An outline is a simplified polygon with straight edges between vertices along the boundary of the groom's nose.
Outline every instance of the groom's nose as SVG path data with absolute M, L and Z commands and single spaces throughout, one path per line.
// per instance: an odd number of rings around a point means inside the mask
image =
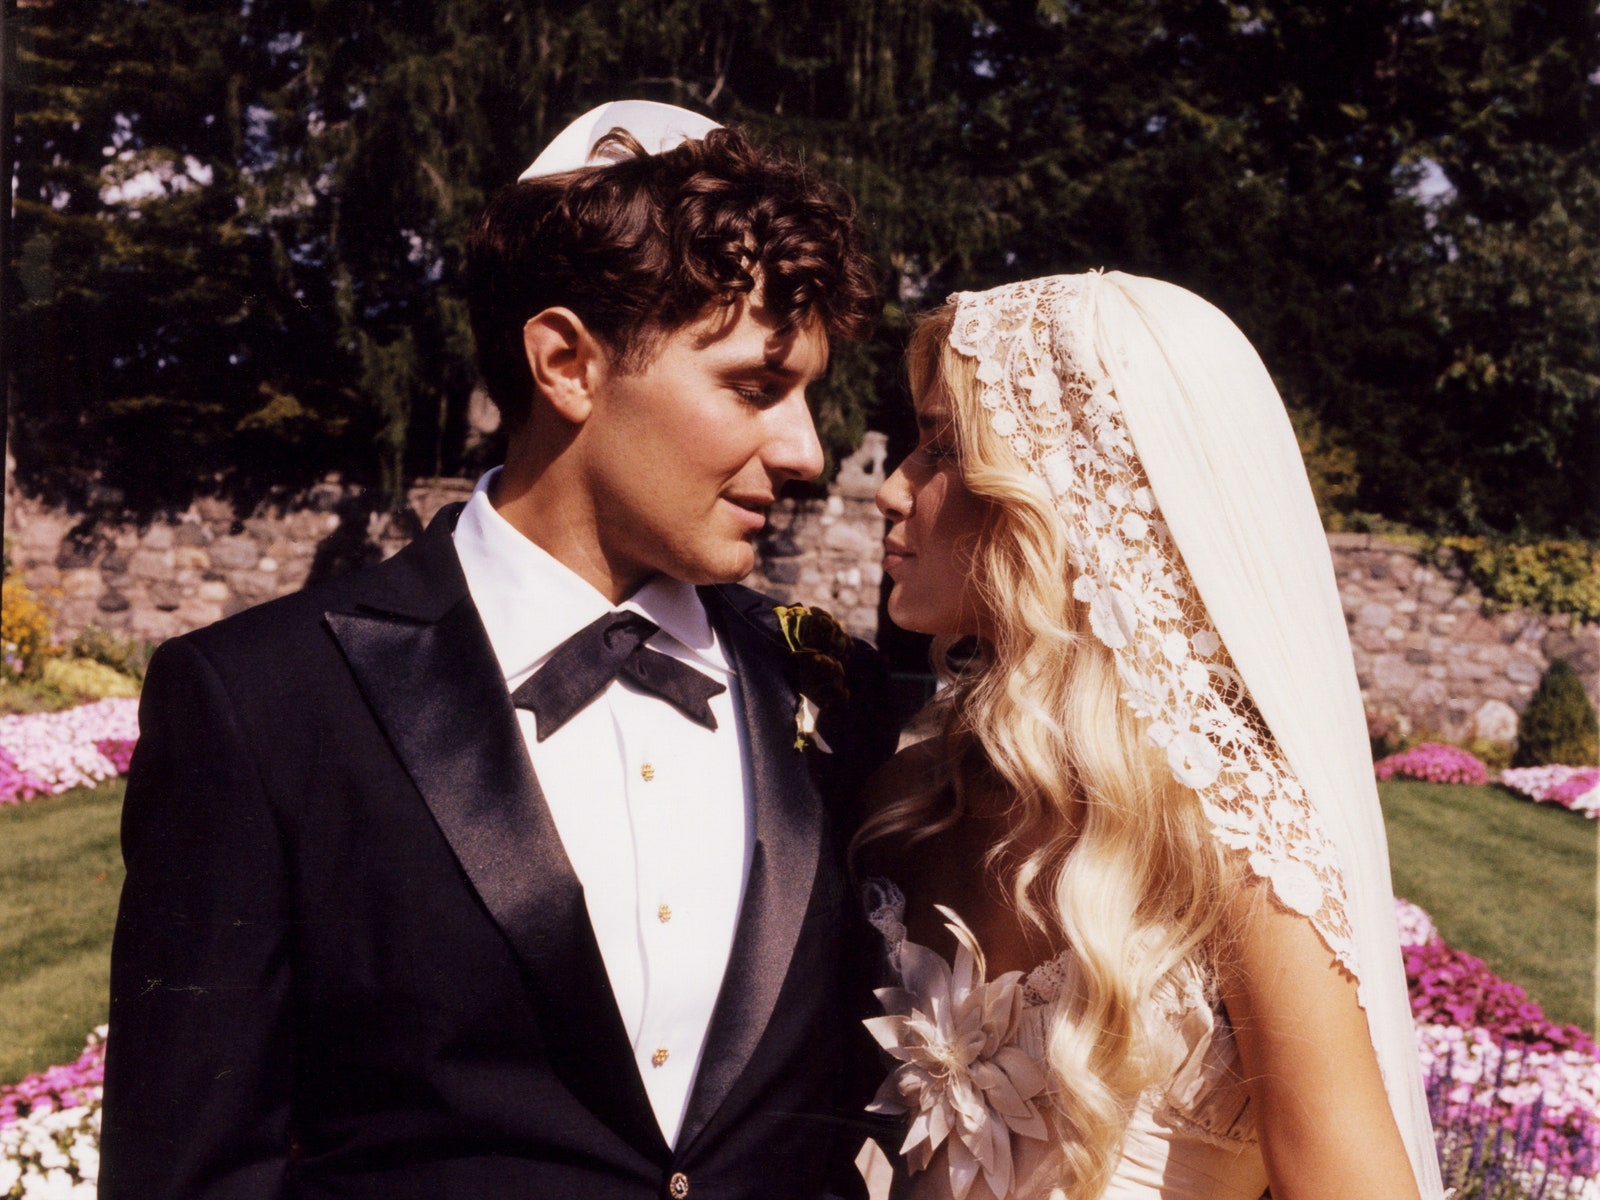
M 768 412 L 771 424 L 762 457 L 769 474 L 781 483 L 791 480 L 811 480 L 821 474 L 825 464 L 824 456 L 811 411 L 803 391 L 797 389 Z

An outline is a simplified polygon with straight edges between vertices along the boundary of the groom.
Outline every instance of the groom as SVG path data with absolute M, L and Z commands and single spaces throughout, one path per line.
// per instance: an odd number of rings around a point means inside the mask
M 860 916 L 842 864 L 848 790 L 886 751 L 861 646 L 836 645 L 855 688 L 826 697 L 814 732 L 798 669 L 767 601 L 729 583 L 749 572 L 764 511 L 787 481 L 814 477 L 824 465 L 805 394 L 827 368 L 829 336 L 861 334 L 875 309 L 868 271 L 846 202 L 803 170 L 682 109 L 623 101 L 577 121 L 486 212 L 469 243 L 469 295 L 482 372 L 509 431 L 507 462 L 389 562 L 164 644 L 150 669 L 123 820 L 127 876 L 114 949 L 100 1188 L 106 1200 L 194 1198 L 816 1197 L 848 1189 L 856 1146 Z

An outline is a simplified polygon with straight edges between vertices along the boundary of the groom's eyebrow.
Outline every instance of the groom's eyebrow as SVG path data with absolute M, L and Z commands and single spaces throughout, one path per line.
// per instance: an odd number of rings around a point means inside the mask
M 759 356 L 727 362 L 721 369 L 728 375 L 766 376 L 784 383 L 819 382 L 826 379 L 832 374 L 833 364 L 831 355 L 821 372 L 808 379 L 805 373 L 785 363 L 786 351 L 779 349 Z
M 760 364 L 760 369 L 785 381 L 799 381 L 805 377 L 805 373 L 786 365 L 780 359 L 768 358 Z M 818 382 L 826 379 L 830 376 L 833 365 L 830 358 L 821 371 L 811 378 L 811 382 Z
M 766 381 L 787 387 L 803 384 L 807 386 L 827 378 L 831 371 L 831 363 L 821 372 L 813 377 L 793 368 L 770 360 L 753 359 L 727 364 L 720 370 L 725 378 Z
M 747 369 L 764 372 L 785 379 L 799 378 L 800 372 L 784 364 L 780 356 L 770 355 L 758 360 L 752 360 L 747 364 Z

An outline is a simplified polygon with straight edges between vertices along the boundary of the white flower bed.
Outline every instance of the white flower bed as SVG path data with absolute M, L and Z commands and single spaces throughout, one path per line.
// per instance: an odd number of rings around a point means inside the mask
M 35 792 L 58 794 L 74 787 L 89 786 L 122 773 L 126 768 L 126 750 L 138 737 L 138 699 L 110 698 L 59 712 L 0 716 L 0 758 L 10 759 L 10 770 L 6 771 L 8 794 L 0 794 L 0 803 L 26 800 Z M 120 754 L 107 753 L 114 748 L 122 750 Z
M 98 1091 L 95 1097 L 88 1105 L 60 1110 L 48 1110 L 26 1116 L 0 1129 L 0 1196 L 10 1200 L 95 1200 L 99 1163 L 100 1101 Z
M 1600 815 L 1600 767 L 1544 766 L 1506 769 L 1499 778 L 1502 785 L 1520 793 L 1537 802 L 1557 804 L 1593 819 Z

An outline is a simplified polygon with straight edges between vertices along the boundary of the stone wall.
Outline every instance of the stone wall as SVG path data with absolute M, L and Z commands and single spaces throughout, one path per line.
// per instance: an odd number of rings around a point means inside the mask
M 145 524 L 86 524 L 81 517 L 13 493 L 6 498 L 5 529 L 14 561 L 29 586 L 56 609 L 58 634 L 65 640 L 89 625 L 155 642 L 197 628 L 262 601 L 300 589 L 314 577 L 383 558 L 407 541 L 441 505 L 470 494 L 470 482 L 450 480 L 410 490 L 410 514 L 398 520 L 374 511 L 360 489 L 326 481 L 285 507 L 270 507 L 242 517 L 225 501 L 202 498 L 178 516 Z
M 175 517 L 141 526 L 128 524 L 85 526 L 80 517 L 14 493 L 8 496 L 4 526 L 16 563 L 29 586 L 56 606 L 59 635 L 68 639 L 89 624 L 154 642 L 197 628 L 267 599 L 296 591 L 315 578 L 388 556 L 418 532 L 442 505 L 469 496 L 471 480 L 440 480 L 408 492 L 409 513 L 398 519 L 376 511 L 360 489 L 329 480 L 288 504 L 240 517 L 229 503 L 205 498 Z M 841 468 L 838 485 L 828 498 L 775 504 L 759 546 L 761 561 L 749 583 L 783 600 L 828 608 L 856 634 L 875 637 L 884 527 L 871 499 L 882 479 L 885 439 L 875 432 Z
M 774 507 L 760 543 L 757 570 L 744 582 L 783 601 L 825 608 L 858 637 L 876 640 L 882 568 L 884 521 L 873 500 L 882 481 L 887 446 L 884 434 L 869 431 L 861 448 L 843 463 L 827 499 L 783 502 Z
M 268 509 L 241 517 L 219 500 L 200 501 L 179 516 L 140 527 L 124 525 L 82 529 L 77 517 L 13 493 L 8 498 L 4 527 L 27 583 L 57 604 L 59 630 L 67 637 L 89 624 L 154 641 L 187 631 L 331 573 L 391 554 L 419 530 L 440 506 L 470 493 L 470 481 L 446 480 L 411 489 L 408 513 L 398 520 L 376 512 L 359 490 L 329 480 L 282 509 Z M 1552 658 L 1568 658 L 1600 705 L 1600 626 L 1573 627 L 1568 618 L 1521 611 L 1486 615 L 1480 594 L 1464 578 L 1431 567 L 1410 547 L 1365 535 L 1334 534 L 1329 537 L 1359 674 L 1369 711 L 1394 715 L 1409 729 L 1457 739 L 1514 737 L 1517 717 Z M 884 524 L 872 498 L 883 478 L 886 439 L 873 432 L 842 468 L 827 499 L 780 502 L 759 542 L 758 570 L 746 582 L 783 600 L 828 608 L 854 633 L 872 640 L 877 634 Z
M 1505 742 L 1515 737 L 1517 718 L 1553 658 L 1565 658 L 1583 679 L 1591 699 L 1600 705 L 1600 625 L 1575 626 L 1569 617 L 1519 610 L 1495 614 L 1485 612 L 1481 593 L 1457 571 L 1442 571 L 1426 562 L 1417 549 L 1368 535 L 1335 533 L 1329 538 L 1362 689 L 1369 711 L 1397 716 L 1411 730 L 1432 732 L 1457 741 L 1478 737 Z

